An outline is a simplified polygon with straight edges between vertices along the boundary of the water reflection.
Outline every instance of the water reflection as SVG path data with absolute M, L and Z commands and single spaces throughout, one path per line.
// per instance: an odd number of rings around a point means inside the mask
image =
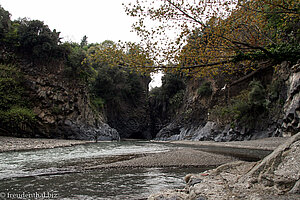
M 105 142 L 101 143 L 95 143 L 70 147 L 29 151 L 0 153 L 0 180 L 2 179 L 16 177 L 32 176 L 45 173 L 52 173 L 59 170 L 62 171 L 72 171 L 72 165 L 76 166 L 90 162 L 100 162 L 106 157 L 126 155 L 130 154 L 155 153 L 169 151 L 172 147 L 160 144 L 156 144 L 147 142 L 120 142 L 122 143 L 114 142 Z
M 138 199 L 145 198 L 151 194 L 159 191 L 163 189 L 170 189 L 176 187 L 183 187 L 184 185 L 183 177 L 188 173 L 195 173 L 206 169 L 192 168 L 147 168 L 145 169 L 109 169 L 96 171 L 96 170 L 79 173 L 59 175 L 49 176 L 18 178 L 7 180 L 4 182 L 0 182 L 1 192 L 18 193 L 25 191 L 28 193 L 39 193 L 48 192 L 57 194 L 60 199 Z
M 111 159 L 127 159 L 128 156 L 134 154 L 153 153 L 169 151 L 178 147 L 168 145 L 145 142 L 123 142 L 121 143 L 102 143 L 82 145 L 70 147 L 30 151 L 0 153 L 0 193 L 3 194 L 35 194 L 51 194 L 60 199 L 140 199 L 145 198 L 152 193 L 157 192 L 164 189 L 184 186 L 183 177 L 188 173 L 195 173 L 204 170 L 197 168 L 157 168 L 109 169 L 81 170 L 86 166 L 91 166 L 96 165 L 102 162 L 111 162 Z

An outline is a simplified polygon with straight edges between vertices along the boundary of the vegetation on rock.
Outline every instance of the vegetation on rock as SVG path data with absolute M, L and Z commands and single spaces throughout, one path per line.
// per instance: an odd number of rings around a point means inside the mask
M 252 76 L 285 60 L 295 63 L 300 57 L 299 16 L 299 1 L 259 0 L 206 1 L 178 0 L 155 1 L 137 0 L 135 4 L 124 5 L 127 14 L 136 18 L 137 22 L 133 25 L 134 29 L 143 40 L 140 44 L 128 42 L 123 43 L 119 42 L 105 41 L 101 43 L 89 44 L 87 35 L 83 37 L 80 44 L 71 42 L 61 42 L 60 33 L 55 30 L 51 30 L 44 22 L 37 20 L 22 19 L 11 21 L 9 12 L 0 7 L 0 48 L 1 52 L 0 63 L 4 66 L 14 65 L 17 71 L 21 71 L 22 66 L 27 65 L 32 68 L 25 70 L 34 72 L 33 67 L 46 68 L 47 63 L 63 66 L 63 73 L 62 77 L 71 80 L 77 80 L 80 88 L 89 89 L 88 98 L 96 113 L 111 112 L 111 118 L 118 116 L 122 113 L 128 116 L 133 115 L 133 124 L 137 123 L 141 113 L 147 113 L 150 109 L 147 104 L 149 73 L 163 68 L 165 74 L 161 88 L 154 88 L 149 95 L 151 105 L 159 109 L 171 118 L 170 115 L 177 113 L 189 113 L 184 115 L 190 118 L 197 117 L 194 110 L 206 116 L 208 108 L 212 108 L 210 117 L 223 123 L 252 124 L 255 120 L 255 116 L 265 116 L 273 112 L 270 105 L 283 100 L 276 90 L 276 84 L 267 88 L 264 84 L 254 81 L 250 84 L 248 89 L 238 96 L 225 96 L 232 85 L 245 80 L 254 80 Z M 13 111 L 8 114 L 8 107 L 1 110 L 12 117 L 17 111 L 30 118 L 30 113 L 23 109 L 31 106 L 23 105 L 13 98 L 8 100 L 3 97 L 3 101 L 10 101 L 13 106 L 7 106 Z M 195 88 L 187 88 L 187 83 L 194 78 L 199 81 L 199 77 L 206 81 Z M 51 105 L 52 113 L 60 116 L 63 112 L 59 106 Z M 193 109 L 195 100 L 199 99 L 198 103 L 205 104 L 197 109 Z M 227 99 L 221 104 L 216 98 L 223 96 Z M 127 113 L 134 108 L 138 108 L 139 113 Z M 41 73 L 49 73 L 48 69 L 40 69 Z M 155 26 L 149 25 L 149 20 L 155 22 Z M 7 83 L 17 90 L 13 85 L 18 83 Z M 208 118 L 202 115 L 201 120 Z M 222 82 L 222 87 L 216 82 Z M 219 90 L 224 86 L 224 92 Z M 49 118 L 50 123 L 55 120 Z M 176 35 L 170 33 L 174 30 Z M 73 104 L 70 108 L 75 109 Z
M 210 96 L 212 93 L 211 83 L 209 82 L 205 82 L 198 88 L 197 92 L 201 97 L 208 96 Z
M 6 133 L 10 132 L 14 134 L 20 132 L 27 131 L 28 127 L 30 130 L 36 121 L 35 116 L 32 110 L 27 97 L 26 99 L 25 89 L 22 83 L 22 76 L 20 72 L 14 67 L 10 65 L 6 65 L 0 64 L 0 97 L 1 95 L 0 102 L 0 125 L 1 127 L 0 132 L 6 132 Z

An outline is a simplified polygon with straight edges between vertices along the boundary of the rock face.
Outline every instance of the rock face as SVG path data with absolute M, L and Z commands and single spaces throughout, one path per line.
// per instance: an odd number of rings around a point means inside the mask
M 271 137 L 277 137 L 280 133 L 276 131 L 276 127 L 268 129 L 264 131 L 250 132 L 244 127 L 237 127 L 233 128 L 229 125 L 224 127 L 220 126 L 215 122 L 209 120 L 204 126 L 200 125 L 193 125 L 181 127 L 176 124 L 172 123 L 166 127 L 165 127 L 156 135 L 156 140 L 181 140 L 204 141 L 208 141 L 208 140 L 217 142 L 234 141 L 250 140 Z
M 298 65 L 293 66 L 291 75 L 287 81 L 287 85 L 289 85 L 288 96 L 287 100 L 284 106 L 284 112 L 285 114 L 282 127 L 285 135 L 293 135 L 298 132 L 300 131 L 300 79 L 300 63 L 296 64 Z
M 108 102 L 105 114 L 107 119 L 108 124 L 116 129 L 120 135 L 121 138 L 145 139 L 149 140 L 153 138 L 149 130 L 149 118 L 148 111 L 149 113 L 149 108 L 147 104 L 148 89 L 148 85 L 150 81 L 150 78 L 146 76 L 139 76 L 138 83 L 142 90 L 141 94 L 136 96 L 135 98 L 131 98 L 124 96 L 120 98 L 118 103 L 114 103 Z
M 149 200 L 160 200 L 183 199 L 189 200 L 210 199 L 214 200 L 223 199 L 247 199 L 251 200 L 262 199 L 300 199 L 300 157 L 300 132 L 292 137 L 285 143 L 280 146 L 271 154 L 262 160 L 255 163 L 239 161 L 223 165 L 215 169 L 204 172 L 200 174 L 187 175 L 185 179 L 187 183 L 186 188 L 179 190 L 171 190 L 149 196 Z
M 299 119 L 300 113 L 300 70 L 300 63 L 293 66 L 288 62 L 284 62 L 280 65 L 276 66 L 277 70 L 273 74 L 272 67 L 253 78 L 260 80 L 266 85 L 270 85 L 276 82 L 283 81 L 283 85 L 275 89 L 280 91 L 273 92 L 273 96 L 268 96 L 268 101 L 281 102 L 285 102 L 284 104 L 278 103 L 269 107 L 269 115 L 265 119 L 261 119 L 259 124 L 252 128 L 246 127 L 242 125 L 232 126 L 232 124 L 221 124 L 217 121 L 210 120 L 210 108 L 220 102 L 226 102 L 229 95 L 237 94 L 248 85 L 251 80 L 247 80 L 238 84 L 234 85 L 225 92 L 220 89 L 224 84 L 221 79 L 211 83 L 213 90 L 212 96 L 202 98 L 195 91 L 199 84 L 189 83 L 185 97 L 184 104 L 178 114 L 171 119 L 156 135 L 156 140 L 211 140 L 219 142 L 226 141 L 259 139 L 269 137 L 275 137 L 285 135 L 290 136 L 300 131 Z M 184 120 L 189 119 L 190 121 Z
M 26 79 L 26 88 L 28 88 L 28 94 L 32 102 L 34 112 L 37 116 L 38 124 L 34 129 L 34 136 L 42 137 L 55 138 L 74 139 L 93 140 L 97 139 L 102 140 L 118 140 L 119 136 L 118 132 L 105 124 L 102 116 L 100 116 L 98 112 L 94 111 L 90 103 L 89 98 L 88 90 L 84 83 L 77 79 L 69 78 L 64 74 L 64 65 L 58 62 L 47 64 L 48 65 L 26 64 L 20 64 L 21 67 Z

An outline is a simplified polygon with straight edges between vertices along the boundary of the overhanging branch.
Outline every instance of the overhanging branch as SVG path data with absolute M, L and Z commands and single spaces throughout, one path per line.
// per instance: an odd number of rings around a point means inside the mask
M 170 0 L 166 0 L 167 2 L 173 6 L 182 13 L 182 14 L 190 19 L 191 19 L 196 22 L 200 24 L 201 26 L 205 27 L 205 24 L 202 22 L 193 17 L 189 14 L 183 10 L 178 6 Z
M 265 54 L 270 56 L 271 55 L 272 55 L 269 51 L 262 47 L 258 46 L 254 46 L 247 43 L 236 41 L 232 41 L 233 44 L 237 44 L 245 46 L 252 49 L 256 49 L 260 50 L 265 53 Z
M 219 65 L 231 63 L 235 62 L 234 61 L 233 59 L 229 59 L 231 60 L 227 60 L 218 62 L 203 64 L 190 66 L 183 67 L 175 66 L 176 65 L 172 66 L 166 66 L 162 65 L 158 66 L 133 66 L 136 68 L 151 68 L 156 69 L 154 68 L 159 69 L 175 69 L 177 68 L 181 70 L 190 69 L 201 68 L 214 66 Z M 123 65 L 122 67 L 124 67 Z

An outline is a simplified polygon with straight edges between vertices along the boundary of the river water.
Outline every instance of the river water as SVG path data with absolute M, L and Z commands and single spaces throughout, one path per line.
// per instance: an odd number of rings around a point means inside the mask
M 138 141 L 130 142 L 102 142 L 61 148 L 0 153 L 0 199 L 50 199 L 104 199 L 143 199 L 151 194 L 162 190 L 185 186 L 183 178 L 187 173 L 198 173 L 207 169 L 195 168 L 146 168 L 120 169 L 116 168 L 110 169 L 104 169 L 84 170 L 85 168 L 107 163 L 128 159 L 139 154 L 164 152 L 185 147 L 180 147 L 172 145 Z

